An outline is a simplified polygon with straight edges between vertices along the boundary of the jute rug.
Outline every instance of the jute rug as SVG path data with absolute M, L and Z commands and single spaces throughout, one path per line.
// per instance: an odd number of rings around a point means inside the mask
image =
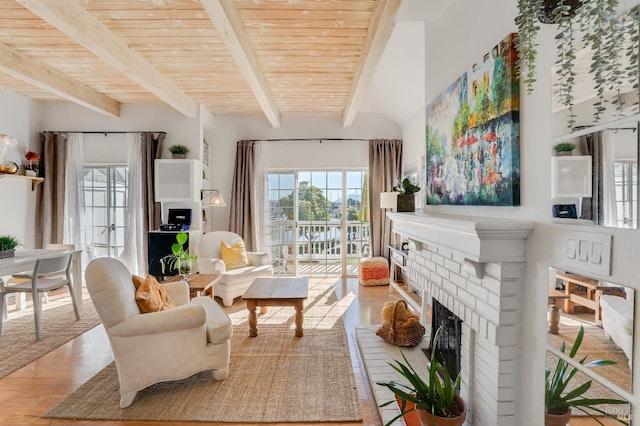
M 117 375 L 114 364 L 109 365 L 44 416 L 56 418 L 231 422 L 239 423 L 341 421 L 359 421 L 361 417 L 346 334 L 341 314 L 346 308 L 337 300 L 330 284 L 311 289 L 305 308 L 304 337 L 296 338 L 292 328 L 294 309 L 270 307 L 266 314 L 259 316 L 257 338 L 249 337 L 243 301 L 227 309 L 235 325 L 232 340 L 230 374 L 224 381 L 214 381 L 209 372 L 200 373 L 185 380 L 158 384 L 139 392 L 132 406 L 120 410 Z
M 616 344 L 604 335 L 603 329 L 593 324 L 593 314 L 588 315 L 591 321 L 584 321 L 584 315 L 569 315 L 563 314 L 561 318 L 559 335 L 547 334 L 547 341 L 551 346 L 559 349 L 563 341 L 567 342 L 565 352 L 568 355 L 582 324 L 584 328 L 584 334 L 583 341 L 578 352 L 574 358 L 579 361 L 582 357 L 587 356 L 585 363 L 600 359 L 606 359 L 616 361 L 616 365 L 592 367 L 590 370 L 612 383 L 630 392 L 631 388 L 631 372 L 626 355 Z M 621 399 L 618 395 L 593 379 L 591 387 L 584 395 L 588 398 L 610 398 Z M 629 414 L 629 405 L 605 405 L 601 407 L 610 412 L 625 415 Z M 568 390 L 575 388 L 592 379 L 582 373 L 578 372 L 571 381 Z M 559 359 L 547 351 L 546 360 L 546 367 L 554 371 L 558 360 Z M 586 415 L 578 410 L 573 410 L 575 415 Z
M 79 321 L 76 320 L 70 298 L 63 299 L 50 302 L 51 306 L 43 305 L 43 313 L 41 319 L 41 325 L 42 339 L 38 341 L 35 336 L 35 329 L 33 312 L 30 308 L 22 311 L 19 316 L 11 317 L 3 322 L 2 336 L 0 338 L 0 378 L 4 377 L 83 333 L 101 323 L 90 299 L 83 300 L 83 312 Z

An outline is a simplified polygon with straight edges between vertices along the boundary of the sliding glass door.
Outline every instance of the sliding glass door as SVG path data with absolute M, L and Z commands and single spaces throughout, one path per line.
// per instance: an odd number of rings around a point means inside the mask
M 357 274 L 357 259 L 369 253 L 369 236 L 368 195 L 366 191 L 366 174 L 364 170 L 301 170 L 296 171 L 271 172 L 268 176 L 268 192 L 269 208 L 268 233 L 275 274 L 330 275 L 348 276 Z

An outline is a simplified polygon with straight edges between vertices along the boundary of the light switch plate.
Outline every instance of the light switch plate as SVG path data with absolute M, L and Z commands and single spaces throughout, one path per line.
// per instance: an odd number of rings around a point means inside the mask
M 567 231 L 565 239 L 565 255 L 562 261 L 562 265 L 568 270 L 578 273 L 583 272 L 597 274 L 601 276 L 610 276 L 612 238 L 612 234 L 572 231 Z

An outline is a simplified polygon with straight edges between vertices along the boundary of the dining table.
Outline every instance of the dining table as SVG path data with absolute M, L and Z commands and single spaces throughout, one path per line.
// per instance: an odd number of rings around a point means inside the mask
M 55 256 L 61 253 L 72 253 L 70 272 L 74 294 L 76 299 L 79 312 L 82 313 L 82 273 L 81 250 L 34 249 L 17 249 L 14 257 L 0 259 L 0 277 L 13 274 L 32 271 L 37 261 L 37 260 Z

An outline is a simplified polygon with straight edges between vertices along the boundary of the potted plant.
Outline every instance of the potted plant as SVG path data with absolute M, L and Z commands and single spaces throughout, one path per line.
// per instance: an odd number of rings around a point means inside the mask
M 558 156 L 563 156 L 572 155 L 572 153 L 576 146 L 574 144 L 564 142 L 566 143 L 561 143 L 557 144 L 554 148 Z
M 172 158 L 177 159 L 185 159 L 186 155 L 189 151 L 189 150 L 186 146 L 182 145 L 170 145 L 168 149 L 172 154 Z
M 591 413 L 595 412 L 601 415 L 615 420 L 621 424 L 628 425 L 628 422 L 619 419 L 614 415 L 597 407 L 604 404 L 629 404 L 629 402 L 621 399 L 601 398 L 585 398 L 584 394 L 591 388 L 592 379 L 570 390 L 567 388 L 578 370 L 560 357 L 554 370 L 546 369 L 545 374 L 545 426 L 564 426 L 568 423 L 571 416 L 571 407 L 581 411 L 595 419 L 600 425 L 604 424 Z M 585 363 L 587 356 L 583 356 L 578 362 L 586 367 L 593 367 L 616 364 L 614 361 L 601 359 Z M 582 325 L 568 356 L 573 360 L 581 345 L 584 334 L 584 329 Z M 560 345 L 560 352 L 565 354 L 565 341 Z
M 187 233 L 183 232 L 176 233 L 176 242 L 171 247 L 172 253 L 160 259 L 162 273 L 176 271 L 186 280 L 191 272 L 194 263 L 197 259 L 197 255 L 191 255 L 188 250 L 188 246 L 185 251 L 184 246 L 188 239 Z
M 39 154 L 33 151 L 27 151 L 24 155 L 27 162 L 25 165 L 25 175 L 27 176 L 36 177 L 38 173 L 40 156 Z
M 15 237 L 10 235 L 0 235 L 0 258 L 7 258 L 14 257 L 15 253 L 15 248 L 20 244 L 19 240 Z
M 420 192 L 420 187 L 412 183 L 407 177 L 402 180 L 398 180 L 397 185 L 393 187 L 393 192 L 398 192 L 397 205 L 397 212 L 415 212 L 415 193 Z
M 386 387 L 393 392 L 395 396 L 400 403 L 401 413 L 387 422 L 385 426 L 389 426 L 409 412 L 416 410 L 423 425 L 433 425 L 438 426 L 444 424 L 451 426 L 459 426 L 463 424 L 466 418 L 466 406 L 462 398 L 457 393 L 459 388 L 461 377 L 459 373 L 454 381 L 449 374 L 447 366 L 438 362 L 435 357 L 435 350 L 433 350 L 428 364 L 428 376 L 425 381 L 410 364 L 403 352 L 402 355 L 404 362 L 396 360 L 388 364 L 409 382 L 407 384 L 396 381 L 384 382 L 377 382 L 378 385 Z M 395 399 L 379 405 L 383 407 L 397 403 Z M 435 334 L 435 342 L 443 327 L 439 327 Z

